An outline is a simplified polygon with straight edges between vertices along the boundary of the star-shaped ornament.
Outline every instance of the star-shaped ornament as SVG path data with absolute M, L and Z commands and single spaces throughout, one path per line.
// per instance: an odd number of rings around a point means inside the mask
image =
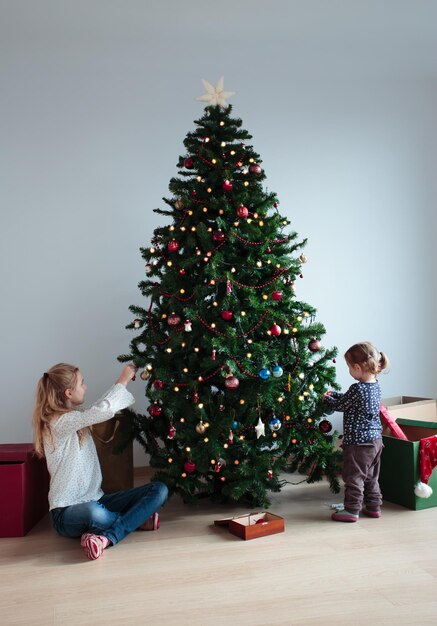
M 261 437 L 259 436 L 265 436 L 265 425 L 262 421 L 260 417 L 259 418 L 257 425 L 256 424 L 255 428 L 257 439 Z
M 197 101 L 207 102 L 207 106 L 219 106 L 225 109 L 228 105 L 226 100 L 235 94 L 235 92 L 228 91 L 224 91 L 224 77 L 222 76 L 216 83 L 215 87 L 205 80 L 202 81 L 206 92 L 205 94 L 196 98 Z

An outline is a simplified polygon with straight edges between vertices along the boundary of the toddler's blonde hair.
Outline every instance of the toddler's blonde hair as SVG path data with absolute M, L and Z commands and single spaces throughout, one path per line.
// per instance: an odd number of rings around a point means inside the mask
M 370 342 L 362 342 L 353 345 L 345 352 L 344 357 L 348 365 L 360 364 L 367 372 L 377 375 L 376 374 L 389 367 L 390 364 L 389 359 L 385 353 L 378 351 L 376 347 Z

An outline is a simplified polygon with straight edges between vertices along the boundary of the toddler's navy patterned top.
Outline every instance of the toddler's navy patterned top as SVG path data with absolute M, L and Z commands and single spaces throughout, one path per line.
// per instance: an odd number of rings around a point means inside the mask
M 372 383 L 358 382 L 352 385 L 345 394 L 333 391 L 325 399 L 331 408 L 344 413 L 343 426 L 343 445 L 368 443 L 381 438 L 382 434 L 382 428 L 379 415 L 381 399 L 381 389 L 378 381 Z

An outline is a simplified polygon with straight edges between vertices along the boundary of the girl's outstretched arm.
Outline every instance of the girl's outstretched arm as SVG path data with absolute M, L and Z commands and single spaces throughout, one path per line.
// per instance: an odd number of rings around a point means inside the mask
M 136 365 L 131 364 L 127 364 L 123 369 L 117 381 L 117 383 L 121 384 L 125 386 L 132 380 L 134 379 L 137 369 Z
M 57 436 L 68 436 L 72 433 L 97 423 L 103 422 L 113 417 L 115 413 L 131 405 L 135 402 L 134 396 L 127 390 L 126 386 L 131 379 L 135 376 L 136 366 L 129 364 L 124 367 L 116 383 L 107 391 L 103 397 L 86 410 L 75 410 L 69 411 L 60 416 L 53 424 L 52 427 Z
M 329 393 L 325 394 L 324 399 L 330 407 L 334 410 L 342 412 L 347 408 L 353 404 L 354 404 L 357 398 L 357 387 L 354 383 L 345 393 L 341 393 L 334 391 L 330 391 Z

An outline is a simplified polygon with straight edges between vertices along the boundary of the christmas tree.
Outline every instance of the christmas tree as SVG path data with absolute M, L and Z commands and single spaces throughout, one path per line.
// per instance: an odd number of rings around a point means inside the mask
M 279 491 L 285 482 L 284 472 L 301 472 L 309 483 L 327 477 L 332 491 L 338 492 L 338 451 L 334 450 L 335 433 L 325 415 L 329 410 L 322 400 L 324 392 L 335 384 L 335 348 L 325 350 L 320 341 L 326 330 L 316 319 L 316 309 L 296 298 L 295 286 L 307 258 L 300 252 L 307 240 L 298 241 L 297 233 L 287 231 L 290 221 L 280 214 L 277 194 L 263 190 L 264 170 L 241 120 L 231 117 L 232 107 L 225 102 L 232 92 L 224 92 L 222 78 L 215 87 L 204 81 L 206 94 L 197 99 L 207 103 L 204 113 L 184 139 L 185 153 L 178 158 L 178 176 L 170 180 L 171 197 L 163 199 L 167 208 L 154 210 L 169 219 L 170 224 L 155 229 L 150 247 L 141 248 L 147 276 L 138 286 L 148 301 L 146 307 L 130 306 L 135 319 L 126 327 L 138 330 L 130 345 L 130 353 L 118 357 L 121 362 L 131 360 L 139 367 L 149 404 L 147 416 L 130 411 L 134 435 L 150 455 L 150 465 L 158 469 L 154 478 L 167 484 L 171 492 L 179 492 L 186 502 L 206 495 L 268 507 L 267 491 Z

